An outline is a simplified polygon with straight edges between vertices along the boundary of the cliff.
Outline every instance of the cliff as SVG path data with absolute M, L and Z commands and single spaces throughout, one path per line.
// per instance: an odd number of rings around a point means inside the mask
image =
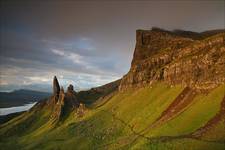
M 136 30 L 136 44 L 133 58 L 129 72 L 122 78 L 121 83 L 119 87 L 120 91 L 125 90 L 131 87 L 141 87 L 145 85 L 151 84 L 155 81 L 161 80 L 166 82 L 172 86 L 176 84 L 180 84 L 201 90 L 206 90 L 214 88 L 221 84 L 225 82 L 225 30 L 218 30 L 210 31 L 199 33 L 177 30 L 172 32 L 156 28 L 151 29 L 153 30 Z

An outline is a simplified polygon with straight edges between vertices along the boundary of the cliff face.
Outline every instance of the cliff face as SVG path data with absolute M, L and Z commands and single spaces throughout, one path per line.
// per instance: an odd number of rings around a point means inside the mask
M 205 90 L 214 88 L 218 85 L 225 82 L 225 32 L 221 30 L 211 32 L 209 31 L 201 33 L 186 32 L 178 31 L 171 32 L 163 30 L 157 29 L 150 30 L 136 30 L 136 45 L 134 54 L 130 70 L 122 79 L 119 89 L 121 90 L 125 90 L 130 87 L 139 87 L 143 86 L 147 84 L 151 84 L 155 81 L 161 80 L 166 82 L 172 85 L 177 84 L 181 84 L 185 86 L 189 86 L 196 89 Z

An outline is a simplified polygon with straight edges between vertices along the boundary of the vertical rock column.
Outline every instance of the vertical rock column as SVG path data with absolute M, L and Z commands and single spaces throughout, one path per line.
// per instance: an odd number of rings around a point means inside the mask
M 58 96 L 60 91 L 60 87 L 57 79 L 55 75 L 54 77 L 53 82 L 53 95 Z

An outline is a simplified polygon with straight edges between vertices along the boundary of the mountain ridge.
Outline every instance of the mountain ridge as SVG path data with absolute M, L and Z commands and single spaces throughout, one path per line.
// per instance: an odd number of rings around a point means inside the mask
M 46 92 L 34 91 L 35 90 L 19 89 L 21 90 L 17 90 L 10 92 L 0 92 L 0 105 L 2 108 L 7 107 L 18 106 L 23 105 L 27 103 L 34 102 L 38 101 L 47 97 L 50 96 L 50 93 Z
M 177 150 L 182 149 L 187 150 L 191 149 L 198 150 L 216 149 L 221 150 L 225 149 L 225 137 L 224 133 L 225 125 L 224 111 L 225 89 L 225 45 L 224 41 L 225 37 L 225 33 L 220 30 L 203 32 L 205 36 L 200 36 L 192 32 L 181 31 L 175 34 L 169 31 L 165 31 L 157 28 L 149 31 L 137 30 L 137 41 L 130 71 L 121 79 L 102 86 L 85 91 L 77 92 L 73 90 L 73 86 L 69 84 L 66 93 L 55 76 L 53 80 L 53 92 L 52 96 L 41 101 L 28 111 L 22 114 L 0 126 L 0 136 L 6 137 L 0 140 L 0 146 L 10 149 L 20 148 L 21 149 L 79 149 L 83 150 L 102 149 L 122 150 L 133 149 L 159 149 L 166 150 L 172 149 Z M 194 39 L 186 38 L 194 35 Z M 186 37 L 180 37 L 181 34 Z
M 188 38 L 180 36 L 174 35 L 174 32 L 166 31 L 158 29 L 147 30 L 136 30 L 136 45 L 130 71 L 122 79 L 121 84 L 119 89 L 121 90 L 134 86 L 137 82 L 137 86 L 141 86 L 144 84 L 150 84 L 156 80 L 162 80 L 169 81 L 169 84 L 184 84 L 184 86 L 190 86 L 194 88 L 203 89 L 212 88 L 217 86 L 216 84 L 224 83 L 225 79 L 224 75 L 225 73 L 223 67 L 224 67 L 225 59 L 224 58 L 225 32 L 219 33 L 216 32 L 216 35 L 212 35 L 210 38 L 206 37 L 200 40 L 195 40 Z M 212 77 L 213 72 L 217 72 L 217 74 Z M 196 79 L 201 80 L 199 85 L 197 82 Z M 200 85 L 205 83 L 210 85 L 202 85 Z M 213 65 L 213 69 L 209 68 Z M 207 72 L 208 76 L 204 73 Z M 205 77 L 206 81 L 203 81 Z M 187 59 L 185 58 L 190 57 Z

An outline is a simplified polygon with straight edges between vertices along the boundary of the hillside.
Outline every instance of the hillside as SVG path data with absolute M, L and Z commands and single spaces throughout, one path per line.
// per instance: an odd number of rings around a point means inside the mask
M 44 149 L 48 150 L 55 149 L 69 150 L 78 149 L 84 150 L 107 149 L 120 149 L 125 150 L 129 149 L 144 150 L 154 149 L 161 150 L 207 150 L 216 149 L 221 150 L 225 149 L 225 34 L 224 30 L 209 31 L 201 33 L 182 31 L 167 31 L 157 28 L 150 30 L 137 30 L 137 38 L 135 50 L 130 70 L 122 79 L 88 91 L 79 92 L 75 92 L 71 84 L 66 91 L 61 87 L 56 77 L 53 80 L 53 92 L 52 96 L 38 103 L 29 111 L 24 113 L 0 126 L 0 147 L 7 149 Z
M 22 90 L 17 90 L 10 92 L 0 92 L 0 108 L 8 107 L 19 106 L 32 102 L 35 102 L 48 97 L 52 94 L 46 92 L 42 92 L 29 90 L 21 89 Z
M 87 105 L 94 103 L 95 101 L 101 98 L 102 100 L 105 96 L 109 96 L 112 93 L 117 90 L 120 84 L 120 81 L 122 80 L 116 80 L 116 81 L 106 84 L 105 85 L 93 88 L 92 88 L 89 90 L 84 91 L 80 91 L 77 93 L 77 97 L 79 101 Z

